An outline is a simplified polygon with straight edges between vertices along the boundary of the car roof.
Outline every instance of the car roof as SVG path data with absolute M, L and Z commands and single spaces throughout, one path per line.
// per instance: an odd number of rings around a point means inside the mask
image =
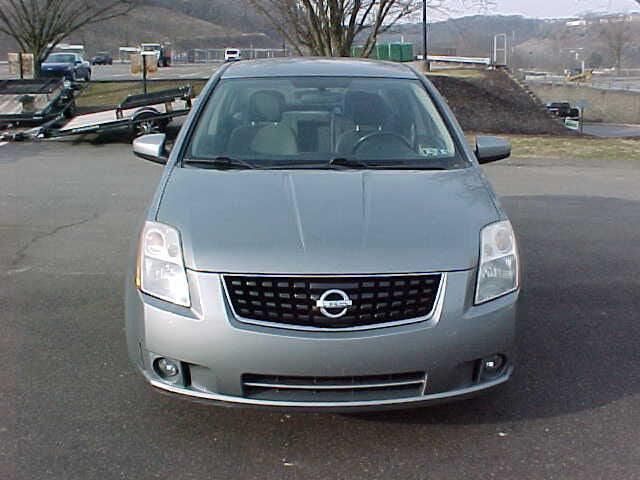
M 62 52 L 58 51 L 56 52 L 51 52 L 47 58 L 54 55 L 65 55 L 78 56 L 78 54 L 70 52 Z
M 306 76 L 333 76 L 356 77 L 373 77 L 417 79 L 418 77 L 415 71 L 405 65 L 399 63 L 376 61 L 365 59 L 342 58 L 304 57 L 290 57 L 284 58 L 249 60 L 243 60 L 230 65 L 222 74 L 222 78 L 260 78 Z

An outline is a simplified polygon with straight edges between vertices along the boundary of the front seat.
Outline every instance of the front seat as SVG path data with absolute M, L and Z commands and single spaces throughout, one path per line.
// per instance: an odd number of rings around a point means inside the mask
M 248 114 L 249 124 L 238 127 L 232 131 L 229 139 L 227 151 L 233 156 L 247 154 L 276 155 L 295 155 L 298 151 L 295 135 L 291 128 L 281 122 L 285 104 L 284 95 L 278 91 L 265 90 L 254 92 L 249 99 L 249 110 Z
M 378 94 L 362 91 L 349 91 L 346 95 L 345 100 L 344 115 L 348 120 L 350 124 L 346 129 L 347 130 L 338 137 L 336 148 L 338 153 L 347 155 L 352 154 L 355 146 L 359 140 L 372 133 L 380 131 L 387 131 L 389 123 L 392 121 L 392 111 L 382 97 Z

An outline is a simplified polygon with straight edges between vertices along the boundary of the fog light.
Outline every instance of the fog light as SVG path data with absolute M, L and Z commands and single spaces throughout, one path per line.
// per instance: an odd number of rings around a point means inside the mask
M 178 363 L 170 359 L 164 358 L 159 358 L 154 361 L 154 368 L 157 374 L 163 378 L 166 379 L 173 377 L 179 374 L 179 368 Z
M 490 357 L 483 359 L 483 371 L 489 374 L 493 374 L 497 373 L 501 370 L 505 363 L 505 356 L 497 354 Z

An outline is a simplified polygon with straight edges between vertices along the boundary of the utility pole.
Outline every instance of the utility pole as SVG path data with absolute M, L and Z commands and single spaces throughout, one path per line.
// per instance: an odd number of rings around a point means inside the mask
M 147 94 L 147 77 L 146 58 L 146 54 L 145 56 L 143 52 L 141 52 L 142 70 L 143 80 L 143 84 L 144 94 Z
M 283 55 L 281 56 L 285 57 L 286 55 L 286 49 L 285 30 L 286 27 L 285 18 L 283 14 L 282 23 L 282 45 Z
M 428 56 L 427 33 L 427 0 L 423 0 L 422 22 L 423 46 L 423 54 L 424 70 L 428 72 L 430 71 L 430 64 L 428 60 Z

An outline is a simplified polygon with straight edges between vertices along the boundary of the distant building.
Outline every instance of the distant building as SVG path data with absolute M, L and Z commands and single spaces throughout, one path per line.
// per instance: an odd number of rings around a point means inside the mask
M 640 22 L 640 13 L 633 12 L 635 13 L 620 13 L 586 17 L 584 18 L 577 18 L 571 19 L 566 22 L 566 27 L 581 27 L 600 24 L 618 23 L 627 22 Z
M 588 24 L 586 19 L 580 19 L 578 20 L 571 20 L 566 22 L 566 26 L 571 27 L 576 27 L 585 26 Z

